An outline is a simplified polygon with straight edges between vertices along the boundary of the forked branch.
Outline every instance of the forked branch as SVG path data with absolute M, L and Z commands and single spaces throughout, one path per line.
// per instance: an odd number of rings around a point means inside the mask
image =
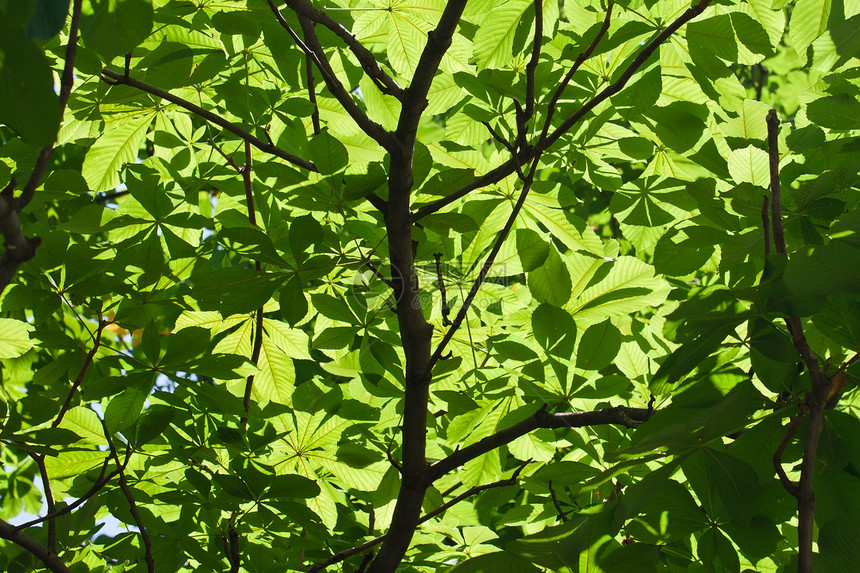
M 353 33 L 322 11 L 318 10 L 307 0 L 285 0 L 285 5 L 291 9 L 299 16 L 326 27 L 343 40 L 355 56 L 364 71 L 374 82 L 382 92 L 393 96 L 402 101 L 405 91 L 398 85 L 396 81 L 383 70 L 374 56 L 356 37 Z

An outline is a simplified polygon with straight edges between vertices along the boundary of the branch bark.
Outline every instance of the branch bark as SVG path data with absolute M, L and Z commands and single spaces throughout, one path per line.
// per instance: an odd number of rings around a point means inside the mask
M 435 73 L 450 44 L 466 4 L 465 0 L 448 2 L 435 30 L 430 32 L 404 100 L 394 138 L 398 144 L 390 153 L 389 194 L 385 219 L 388 236 L 391 273 L 395 294 L 397 316 L 406 362 L 402 440 L 402 479 L 388 536 L 368 569 L 369 573 L 389 573 L 395 570 L 405 555 L 417 526 L 426 490 L 426 432 L 429 395 L 431 339 L 433 329 L 424 316 L 419 293 L 419 283 L 414 263 L 411 214 L 412 166 L 417 128 L 421 115 L 428 104 L 427 95 Z
M 471 460 L 502 446 L 538 428 L 574 428 L 599 425 L 616 424 L 630 428 L 634 428 L 651 417 L 655 411 L 647 408 L 635 408 L 619 406 L 592 411 L 548 414 L 545 406 L 526 419 L 456 451 L 447 457 L 433 464 L 428 470 L 428 479 L 431 483 Z
M 129 509 L 137 527 L 144 547 L 144 561 L 146 564 L 148 573 L 155 573 L 155 565 L 151 548 L 151 540 L 147 530 L 140 516 L 132 491 L 128 484 L 125 474 L 125 464 L 120 462 L 118 454 L 112 439 L 111 434 L 103 417 L 101 421 L 104 435 L 106 439 L 110 454 L 117 468 L 119 479 L 120 488 L 124 495 L 129 505 Z
M 388 152 L 392 153 L 396 146 L 395 138 L 379 124 L 372 120 L 358 105 L 352 96 L 340 82 L 330 64 L 310 19 L 302 17 L 300 21 L 304 40 L 295 32 L 271 0 L 267 0 L 269 6 L 279 23 L 290 35 L 302 51 L 311 57 L 320 72 L 327 87 L 331 93 L 358 126 Z M 291 1 L 286 4 L 291 7 Z
M 0 537 L 17 545 L 28 551 L 42 562 L 46 568 L 54 573 L 70 573 L 70 569 L 47 547 L 21 531 L 4 520 L 0 519 Z
M 817 358 L 806 339 L 800 319 L 796 316 L 787 316 L 785 321 L 794 346 L 810 374 L 812 388 L 805 403 L 809 413 L 809 422 L 801 465 L 801 473 L 799 483 L 794 491 L 786 485 L 787 477 L 783 484 L 789 492 L 794 493 L 797 499 L 798 511 L 798 573 L 813 573 L 813 550 L 815 497 L 813 485 L 818 444 L 820 439 L 831 380 L 821 368 Z M 775 252 L 787 257 L 787 249 L 782 218 L 781 193 L 779 175 L 778 131 L 779 125 L 776 109 L 770 109 L 767 116 L 768 148 L 771 191 L 771 212 Z M 786 437 L 789 441 L 796 428 L 793 422 Z M 780 457 L 782 452 L 778 450 Z
M 18 215 L 31 201 L 49 163 L 54 147 L 53 141 L 41 149 L 32 172 L 16 201 L 13 196 L 15 183 L 13 179 L 0 194 L 0 234 L 4 236 L 5 252 L 0 262 L 0 295 L 11 282 L 21 265 L 32 259 L 35 255 L 37 247 L 42 243 L 39 237 L 26 237 L 23 232 Z M 82 8 L 82 0 L 75 0 L 72 6 L 71 19 L 67 46 L 66 46 L 64 67 L 61 77 L 59 97 L 59 112 L 61 122 L 74 82 L 74 64 L 77 46 L 79 24 Z
M 385 73 L 372 53 L 347 29 L 324 12 L 318 10 L 307 0 L 285 0 L 285 4 L 299 16 L 324 26 L 333 32 L 344 41 L 359 62 L 364 71 L 384 93 L 395 96 L 398 100 L 402 100 L 405 92 L 392 77 Z

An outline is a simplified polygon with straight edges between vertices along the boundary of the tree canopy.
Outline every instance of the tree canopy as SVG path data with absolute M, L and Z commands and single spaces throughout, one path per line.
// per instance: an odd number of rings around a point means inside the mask
M 850 0 L 285 0 L 0 0 L 0 230 L 6 244 L 0 264 L 0 569 L 7 571 L 282 572 L 286 571 L 623 572 L 859 571 L 860 567 L 860 359 L 860 1 Z

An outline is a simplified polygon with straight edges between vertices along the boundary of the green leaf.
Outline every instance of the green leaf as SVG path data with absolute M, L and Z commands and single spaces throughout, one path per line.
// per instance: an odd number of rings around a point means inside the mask
M 81 35 L 86 47 L 98 53 L 109 63 L 113 58 L 131 51 L 149 35 L 153 25 L 153 8 L 150 0 L 90 0 L 92 12 L 83 14 L 81 21 Z
M 516 233 L 516 239 L 517 249 L 522 265 L 524 271 L 530 272 L 543 265 L 549 255 L 550 246 L 546 241 L 539 236 L 536 232 L 529 229 L 519 229 Z
M 789 22 L 788 43 L 800 54 L 805 53 L 807 47 L 826 30 L 831 8 L 831 0 L 798 0 L 791 13 L 791 18 Z
M 528 274 L 528 285 L 535 299 L 542 303 L 560 307 L 568 301 L 571 295 L 572 285 L 569 272 L 555 248 L 550 248 L 543 264 Z
M 110 191 L 117 187 L 121 182 L 120 171 L 127 164 L 135 162 L 153 118 L 155 114 L 147 113 L 137 117 L 111 123 L 86 154 L 82 169 L 82 173 L 90 190 L 95 192 Z
M 6 15 L 0 12 L 0 58 L 0 122 L 9 126 L 31 145 L 41 146 L 54 142 L 60 122 L 60 111 L 59 102 L 53 89 L 53 81 L 51 71 L 44 56 L 36 46 L 24 36 L 23 30 L 7 21 Z
M 239 267 L 231 267 L 216 270 L 199 278 L 196 282 L 194 289 L 195 294 L 203 309 L 219 310 L 225 316 L 234 314 L 247 313 L 261 307 L 269 300 L 276 289 L 279 279 L 278 275 L 260 272 L 252 269 Z
M 69 12 L 69 6 L 70 0 L 37 0 L 37 4 L 36 9 L 27 25 L 27 39 L 30 40 L 34 38 L 45 40 L 52 38 L 60 32 L 64 25 Z
M 291 326 L 295 326 L 299 321 L 307 315 L 308 311 L 308 302 L 304 295 L 298 275 L 294 275 L 287 282 L 281 292 L 279 300 L 282 316 Z
M 345 146 L 327 131 L 324 131 L 310 139 L 309 147 L 311 159 L 322 174 L 326 175 L 335 173 L 346 167 L 349 162 L 348 154 Z
M 750 183 L 759 187 L 769 188 L 770 182 L 768 153 L 752 145 L 751 145 L 745 148 L 732 151 L 728 159 L 728 168 L 734 182 L 738 184 L 745 182 Z
M 520 19 L 531 4 L 528 0 L 509 0 L 501 2 L 492 12 L 492 17 L 486 19 L 476 33 L 473 46 L 474 56 L 479 69 L 504 67 L 511 60 L 514 39 Z
M 496 552 L 477 556 L 460 563 L 447 570 L 450 573 L 539 573 L 541 570 L 527 561 L 521 559 L 505 552 Z
M 566 358 L 570 356 L 574 347 L 577 329 L 575 322 L 569 313 L 562 309 L 548 304 L 542 304 L 532 313 L 531 322 L 536 341 L 549 353 L 559 357 Z
M 582 336 L 577 351 L 576 365 L 578 369 L 597 371 L 611 363 L 620 349 L 622 338 L 621 332 L 607 319 L 601 323 L 589 327 Z
M 860 250 L 840 241 L 834 241 L 827 245 L 808 247 L 791 257 L 786 267 L 785 276 L 786 286 L 795 293 L 802 295 L 822 295 L 841 292 L 860 292 Z
M 137 421 L 143 410 L 144 404 L 149 394 L 149 386 L 145 387 L 141 385 L 135 385 L 124 390 L 119 394 L 113 397 L 108 404 L 104 412 L 104 418 L 109 430 L 113 432 L 123 431 Z
M 0 358 L 14 358 L 23 354 L 29 350 L 32 346 L 29 335 L 34 329 L 32 325 L 18 320 L 5 318 L 0 318 Z
M 297 475 L 278 475 L 273 478 L 262 499 L 290 499 L 301 498 L 306 499 L 315 497 L 320 494 L 320 488 L 315 482 L 303 476 Z

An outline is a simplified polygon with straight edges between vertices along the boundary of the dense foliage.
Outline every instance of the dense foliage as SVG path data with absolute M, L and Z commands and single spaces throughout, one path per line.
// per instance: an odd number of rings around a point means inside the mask
M 860 1 L 849 0 L 512 0 L 288 0 L 280 8 L 267 0 L 0 0 L 0 228 L 6 244 L 0 267 L 0 459 L 0 569 L 7 571 L 433 571 L 530 573 L 540 571 L 860 571 L 860 398 L 855 390 L 860 366 Z

